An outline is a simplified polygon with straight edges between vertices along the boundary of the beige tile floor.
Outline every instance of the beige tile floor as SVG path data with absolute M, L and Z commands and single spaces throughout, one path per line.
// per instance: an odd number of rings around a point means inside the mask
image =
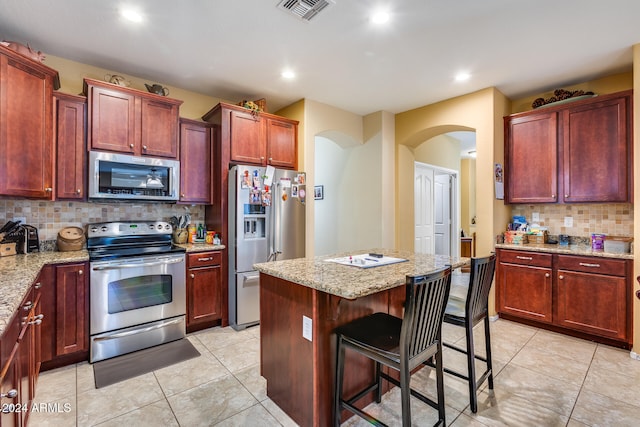
M 49 405 L 50 410 L 31 414 L 30 426 L 185 426 L 291 426 L 295 425 L 266 395 L 264 379 L 259 376 L 259 327 L 239 332 L 226 328 L 215 328 L 189 335 L 189 339 L 202 356 L 145 375 L 100 389 L 95 389 L 92 365 L 84 363 L 42 373 L 39 378 L 35 403 Z M 469 410 L 466 382 L 445 374 L 445 394 L 447 424 L 455 426 L 640 426 L 640 362 L 630 358 L 627 351 L 549 332 L 500 319 L 491 323 L 495 378 L 494 391 L 482 390 L 479 397 L 479 411 L 474 415 Z M 367 410 L 393 427 L 399 425 L 400 399 L 397 387 L 385 395 L 380 405 L 371 404 Z M 436 411 L 418 401 L 412 401 L 414 426 L 432 425 L 436 418 Z M 412 386 L 433 395 L 435 384 L 432 371 L 424 369 L 412 377 Z M 448 367 L 465 366 L 464 358 L 447 350 L 443 356 Z M 446 340 L 456 341 L 463 337 L 461 329 L 445 324 L 443 331 Z M 369 424 L 352 418 L 343 424 L 347 426 L 364 426 Z M 481 331 L 476 330 L 478 348 L 484 346 Z

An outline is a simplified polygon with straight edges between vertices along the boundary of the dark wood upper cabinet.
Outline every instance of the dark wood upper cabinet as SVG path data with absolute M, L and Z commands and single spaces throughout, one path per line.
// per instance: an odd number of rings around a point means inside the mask
M 178 158 L 178 137 L 179 107 L 182 101 L 169 98 L 92 79 L 84 79 L 84 85 L 88 100 L 88 121 L 89 149 L 112 151 L 136 155 L 147 155 L 157 157 Z
M 199 204 L 212 204 L 212 145 L 211 124 L 194 120 L 180 119 L 180 157 L 181 161 L 180 178 L 180 202 Z
M 266 122 L 267 163 L 275 167 L 295 169 L 297 161 L 297 125 L 291 121 L 279 119 L 268 118 Z
M 86 97 L 71 95 L 60 93 L 55 93 L 56 117 L 56 150 L 57 154 L 56 185 L 56 199 L 82 200 L 86 197 L 85 186 L 86 156 Z
M 56 71 L 0 45 L 0 195 L 47 199 L 53 199 L 53 166 L 54 162 L 53 151 L 54 147 L 53 128 L 53 90 L 59 87 L 58 75 Z
M 266 139 L 264 136 L 264 120 L 258 115 L 243 111 L 229 110 L 229 133 L 230 155 L 230 161 L 242 164 L 249 164 L 264 165 L 266 161 Z
M 610 202 L 630 202 L 632 198 L 632 136 L 631 127 L 632 91 L 624 91 L 505 117 L 505 203 L 545 203 Z

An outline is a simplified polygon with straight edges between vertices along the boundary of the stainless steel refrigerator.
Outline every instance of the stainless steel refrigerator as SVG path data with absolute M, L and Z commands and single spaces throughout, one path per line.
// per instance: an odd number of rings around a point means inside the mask
M 252 268 L 255 263 L 305 257 L 305 201 L 309 195 L 306 190 L 306 176 L 304 172 L 246 165 L 238 165 L 231 168 L 229 175 L 229 246 L 229 322 L 234 329 L 239 330 L 259 323 L 259 273 Z

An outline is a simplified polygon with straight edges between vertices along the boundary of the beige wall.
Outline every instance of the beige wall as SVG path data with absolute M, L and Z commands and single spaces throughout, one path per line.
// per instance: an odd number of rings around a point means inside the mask
M 109 70 L 50 55 L 46 56 L 45 64 L 59 72 L 61 87 L 58 91 L 70 94 L 81 94 L 83 90 L 83 80 L 85 77 L 99 80 L 104 80 L 106 74 L 117 74 L 123 76 L 126 80 L 130 82 L 130 87 L 141 90 L 146 90 L 145 83 L 163 83 L 129 75 L 113 70 Z M 169 90 L 169 97 L 181 100 L 183 103 L 180 107 L 180 116 L 192 119 L 200 119 L 203 115 L 217 104 L 224 100 L 171 86 L 166 86 Z
M 418 146 L 414 149 L 414 155 L 416 161 L 451 170 L 460 172 L 460 145 L 459 141 L 444 134 L 433 137 Z
M 464 231 L 466 236 L 470 236 L 475 230 L 475 225 L 471 223 L 473 218 L 476 214 L 476 198 L 475 159 L 464 158 L 466 159 L 461 159 L 460 174 L 460 192 L 461 227 Z
M 477 252 L 480 257 L 494 251 L 495 234 L 502 231 L 508 220 L 510 210 L 499 200 L 495 200 L 493 185 L 486 185 L 493 182 L 493 168 L 495 162 L 503 163 L 503 142 L 502 117 L 508 113 L 510 105 L 506 97 L 494 88 L 487 89 L 406 112 L 396 115 L 397 171 L 397 185 L 396 189 L 398 198 L 396 228 L 398 247 L 409 250 L 413 249 L 414 232 L 413 193 L 413 165 L 415 157 L 412 147 L 417 147 L 424 141 L 442 133 L 458 130 L 471 130 L 476 132 L 477 155 L 476 162 L 476 183 L 483 183 L 476 185 L 477 200 L 486 202 L 477 203 L 477 218 L 478 228 Z

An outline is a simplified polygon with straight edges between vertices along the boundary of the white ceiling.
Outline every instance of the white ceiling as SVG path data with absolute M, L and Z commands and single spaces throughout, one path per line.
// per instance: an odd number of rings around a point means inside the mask
M 632 69 L 631 45 L 640 42 L 640 0 L 454 0 L 337 0 L 307 23 L 277 8 L 279 0 L 62 0 L 0 0 L 0 38 L 24 43 L 49 54 L 232 101 L 266 98 L 270 112 L 305 97 L 362 115 L 381 110 L 396 113 L 493 86 L 513 99 Z M 387 6 L 392 18 L 386 25 L 375 27 L 368 18 L 373 6 Z M 125 5 L 137 8 L 146 18 L 140 26 L 120 18 L 118 10 Z M 298 73 L 295 79 L 288 82 L 279 76 L 285 66 Z M 455 83 L 454 76 L 463 70 L 471 74 L 470 81 Z

